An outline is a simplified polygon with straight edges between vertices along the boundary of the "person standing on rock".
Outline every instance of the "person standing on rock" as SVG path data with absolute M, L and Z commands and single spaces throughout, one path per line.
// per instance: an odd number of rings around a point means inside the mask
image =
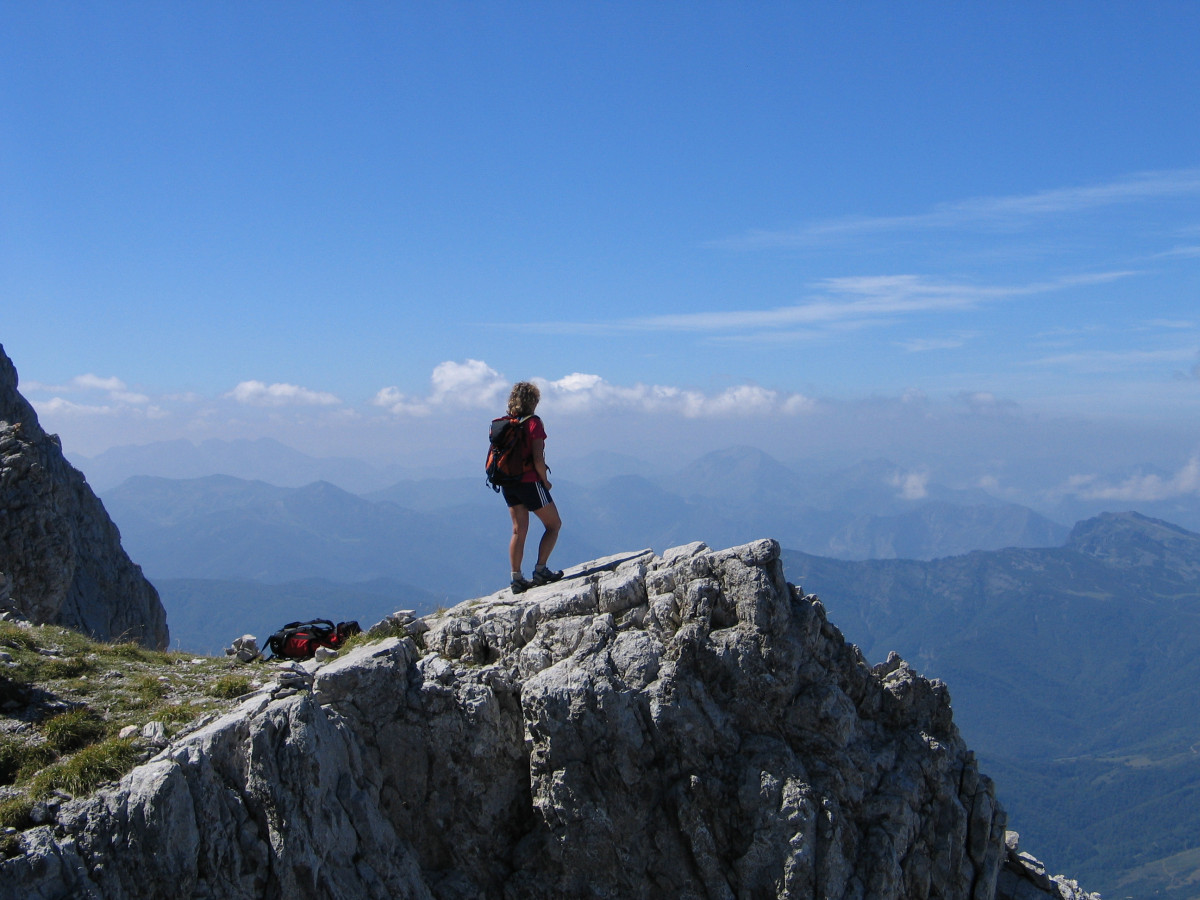
M 551 484 L 544 454 L 546 434 L 541 418 L 534 414 L 540 399 L 540 390 L 531 382 L 518 382 L 512 387 L 507 406 L 508 415 L 519 420 L 519 427 L 524 429 L 525 461 L 520 483 L 503 486 L 502 491 L 510 513 L 512 525 L 509 553 L 513 593 L 521 593 L 531 587 L 555 582 L 563 577 L 563 572 L 549 570 L 548 563 L 561 529 L 561 519 L 550 493 Z M 522 569 L 525 543 L 529 528 L 531 512 L 538 517 L 545 529 L 538 546 L 537 562 L 530 581 L 523 578 Z

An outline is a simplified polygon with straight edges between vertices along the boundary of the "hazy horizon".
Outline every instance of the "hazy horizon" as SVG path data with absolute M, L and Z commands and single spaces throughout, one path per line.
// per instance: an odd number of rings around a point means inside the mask
M 912 472 L 1029 504 L 1060 496 L 1130 503 L 1200 500 L 1200 119 L 1187 113 L 1200 89 L 1200 7 L 1177 1 L 1145 6 L 1080 3 L 900 7 L 889 4 L 292 4 L 11 5 L 0 41 L 0 298 L 0 339 L 44 425 L 77 458 L 155 441 L 270 437 L 312 456 L 358 456 L 380 464 L 475 459 L 484 424 L 518 378 L 542 383 L 551 455 L 564 460 L 607 448 L 653 462 L 692 459 L 724 446 L 753 445 L 794 466 L 885 457 Z

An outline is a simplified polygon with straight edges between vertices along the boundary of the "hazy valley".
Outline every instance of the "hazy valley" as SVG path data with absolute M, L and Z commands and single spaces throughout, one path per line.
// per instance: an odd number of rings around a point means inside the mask
M 949 684 L 959 725 L 999 784 L 998 795 L 1037 846 L 1108 896 L 1191 898 L 1200 806 L 1199 729 L 1190 713 L 1199 699 L 1193 649 L 1200 640 L 1200 538 L 1180 528 L 1132 514 L 1101 516 L 1070 528 L 1026 507 L 1002 502 L 980 491 L 925 484 L 919 497 L 905 497 L 900 467 L 882 460 L 808 477 L 756 450 L 739 448 L 708 455 L 671 474 L 633 475 L 634 462 L 613 456 L 563 466 L 554 491 L 567 524 L 555 556 L 560 565 L 646 547 L 659 551 L 695 539 L 723 548 L 770 535 L 781 541 L 788 578 L 821 596 L 841 630 L 875 663 L 895 649 L 921 672 Z M 103 496 L 128 549 L 160 590 L 176 644 L 212 653 L 245 631 L 262 636 L 290 619 L 312 615 L 373 621 L 397 607 L 427 612 L 504 586 L 507 521 L 502 502 L 476 477 L 408 477 L 381 487 L 359 467 L 360 495 L 326 481 L 287 486 L 216 473 L 187 478 L 138 476 L 106 489 Z M 1145 840 L 1131 841 L 1122 824 L 1133 817 L 1149 825 Z M 320 472 L 321 466 L 296 455 L 294 472 Z

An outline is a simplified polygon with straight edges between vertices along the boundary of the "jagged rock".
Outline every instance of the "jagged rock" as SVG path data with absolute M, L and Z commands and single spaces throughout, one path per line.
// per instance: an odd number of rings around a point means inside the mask
M 226 655 L 235 657 L 239 662 L 248 663 L 257 659 L 262 655 L 255 635 L 247 634 L 234 640 L 231 647 L 225 649 Z
M 1064 897 L 1059 882 L 1017 878 L 1017 894 L 1005 887 L 1017 846 L 1006 846 L 1005 815 L 953 723 L 947 687 L 922 677 L 896 656 L 873 671 L 828 620 L 820 601 L 785 582 L 775 542 L 764 541 L 716 553 L 698 545 L 599 561 L 515 598 L 506 590 L 429 618 L 420 639 L 391 636 L 352 649 L 326 664 L 281 665 L 276 685 L 245 700 L 237 710 L 184 736 L 111 788 L 59 807 L 56 824 L 22 834 L 23 855 L 0 863 L 0 898 L 298 897 L 505 900 L 555 898 L 783 898 L 1009 900 Z
M 156 721 L 146 723 L 141 729 L 140 733 L 143 738 L 150 746 L 159 748 L 166 747 L 168 742 L 164 723 Z
M 65 460 L 57 436 L 44 433 L 34 411 L 17 390 L 17 372 L 0 345 L 0 574 L 0 605 L 10 605 L 36 624 L 56 624 L 76 629 L 102 640 L 133 640 L 160 650 L 168 645 L 166 615 L 155 589 L 122 549 L 119 532 L 82 475 Z
M 1100 895 L 1084 891 L 1077 882 L 1061 875 L 1049 876 L 1043 863 L 1031 855 L 1019 850 L 1019 833 L 1008 831 L 1005 838 L 1006 855 L 1003 868 L 998 878 L 998 888 L 1004 900 L 1043 900 L 1048 897 L 1058 900 L 1101 900 Z

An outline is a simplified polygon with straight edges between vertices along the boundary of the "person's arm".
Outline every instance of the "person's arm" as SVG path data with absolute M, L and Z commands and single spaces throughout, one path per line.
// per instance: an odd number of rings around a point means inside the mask
M 533 439 L 532 444 L 533 464 L 536 472 L 540 480 L 549 491 L 552 487 L 549 477 L 549 470 L 546 464 L 544 456 L 544 451 L 545 441 L 541 439 Z

